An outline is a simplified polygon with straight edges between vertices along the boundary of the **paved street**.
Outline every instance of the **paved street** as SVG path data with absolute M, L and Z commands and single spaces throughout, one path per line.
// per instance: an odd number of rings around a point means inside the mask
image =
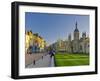
M 43 57 L 41 56 L 43 56 L 47 53 L 36 53 L 34 54 L 25 54 L 25 65 L 26 67 L 29 63 L 30 65 L 35 59 L 35 61 L 41 58 Z
M 37 68 L 42 67 L 53 67 L 54 65 L 54 61 L 53 56 L 51 59 L 50 55 L 44 55 L 43 58 L 38 59 L 40 60 L 35 61 L 35 64 L 34 62 L 26 66 L 28 68 L 32 68 L 39 67 Z
M 50 59 L 50 63 L 49 67 L 54 67 L 55 66 L 54 61 L 54 56 Z

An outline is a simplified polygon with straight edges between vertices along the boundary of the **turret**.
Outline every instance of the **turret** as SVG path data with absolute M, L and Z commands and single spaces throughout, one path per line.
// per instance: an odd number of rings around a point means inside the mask
M 70 42 L 71 40 L 71 34 L 69 34 L 68 39 Z
M 82 38 L 85 39 L 86 37 L 86 32 L 83 32 L 82 34 Z

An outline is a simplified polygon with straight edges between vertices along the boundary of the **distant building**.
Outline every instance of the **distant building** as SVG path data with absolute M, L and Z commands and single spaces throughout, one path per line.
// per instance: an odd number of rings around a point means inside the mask
M 56 50 L 57 51 L 61 51 L 71 53 L 89 53 L 89 38 L 86 34 L 86 32 L 83 32 L 81 37 L 80 38 L 80 33 L 78 27 L 77 28 L 77 23 L 76 21 L 75 28 L 75 29 L 73 33 L 73 41 L 71 35 L 70 33 L 68 37 L 68 38 L 69 39 L 64 41 L 60 39 L 55 43 L 54 42 L 53 46 Z

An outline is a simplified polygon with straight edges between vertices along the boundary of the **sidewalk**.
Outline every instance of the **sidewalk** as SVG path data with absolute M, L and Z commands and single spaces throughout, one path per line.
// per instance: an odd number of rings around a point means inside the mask
M 44 57 L 40 59 L 35 62 L 35 64 L 33 63 L 29 64 L 26 68 L 32 68 L 39 67 L 37 68 L 42 67 L 54 67 L 54 57 L 51 58 L 50 55 L 45 55 L 47 56 L 42 56 Z
M 33 54 L 35 53 L 31 54 L 25 54 L 25 65 L 26 67 L 29 63 L 30 65 L 35 59 L 35 61 L 39 59 L 47 53 L 39 53 Z

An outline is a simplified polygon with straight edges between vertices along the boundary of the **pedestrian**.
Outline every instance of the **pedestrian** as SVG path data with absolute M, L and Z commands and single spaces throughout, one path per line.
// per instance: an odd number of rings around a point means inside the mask
M 51 58 L 54 56 L 55 52 L 51 49 L 49 52 Z

